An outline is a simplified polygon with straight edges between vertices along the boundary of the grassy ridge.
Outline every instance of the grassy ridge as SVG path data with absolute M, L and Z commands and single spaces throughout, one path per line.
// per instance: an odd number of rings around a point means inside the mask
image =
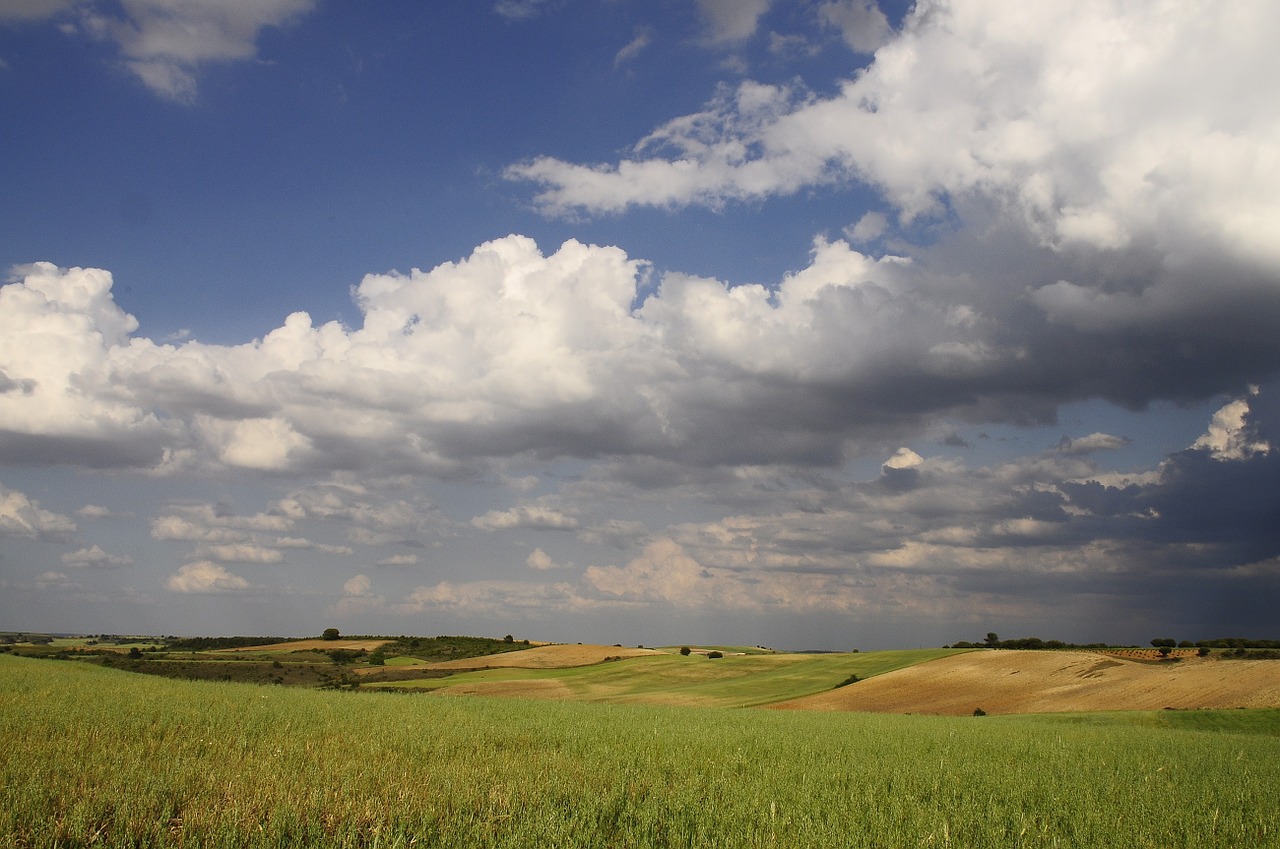
M 749 707 L 781 701 L 831 689 L 852 674 L 865 678 L 958 652 L 947 648 L 866 653 L 820 654 L 753 654 L 712 659 L 696 654 L 685 657 L 676 654 L 629 658 L 618 662 L 562 669 L 497 668 L 455 675 L 442 679 L 388 683 L 386 687 L 400 689 L 441 689 L 505 683 L 518 694 L 520 682 L 550 681 L 559 684 L 558 697 L 586 701 L 712 707 Z
M 107 668 L 0 657 L 0 845 L 36 847 L 108 846 L 653 846 L 1280 847 L 1280 815 L 1273 795 L 1280 784 L 1280 713 L 1234 711 L 1217 731 L 1176 716 L 1145 714 L 1078 721 L 1073 718 L 937 718 L 766 712 L 508 700 L 415 698 L 139 677 Z

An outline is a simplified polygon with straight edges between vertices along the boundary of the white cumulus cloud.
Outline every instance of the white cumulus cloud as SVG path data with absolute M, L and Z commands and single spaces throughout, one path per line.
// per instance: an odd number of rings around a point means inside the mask
M 565 569 L 572 568 L 574 564 L 568 563 L 558 563 L 549 555 L 540 548 L 535 548 L 526 559 L 526 565 L 531 569 L 538 571 L 546 571 L 558 569 Z
M 1230 401 L 1215 413 L 1206 432 L 1193 443 L 1192 448 L 1207 450 L 1217 460 L 1241 460 L 1256 454 L 1268 454 L 1272 446 L 1265 440 L 1257 438 L 1251 431 L 1248 421 L 1250 407 L 1247 399 L 1240 398 Z
M 815 185 L 864 181 L 880 189 L 904 219 L 941 213 L 945 203 L 982 196 L 1050 247 L 1111 250 L 1153 242 L 1174 255 L 1205 242 L 1273 264 L 1280 262 L 1280 224 L 1270 210 L 1279 185 L 1275 101 L 1257 80 L 1274 78 L 1280 65 L 1270 39 L 1280 28 L 1280 7 L 1264 0 L 1226 4 L 1159 2 L 1135 5 L 1106 0 L 1050 0 L 1013 7 L 999 0 L 926 0 L 916 4 L 900 32 L 877 50 L 874 63 L 829 97 L 747 81 L 718 95 L 703 111 L 673 119 L 637 144 L 631 156 L 613 164 L 577 164 L 546 156 L 513 166 L 507 176 L 543 186 L 537 201 L 548 211 L 615 212 L 634 205 L 712 205 L 790 194 Z M 847 33 L 882 30 L 874 9 L 866 3 L 827 3 L 821 8 L 828 21 L 848 26 Z
M 201 561 L 182 566 L 177 573 L 168 578 L 166 585 L 170 591 L 186 594 L 234 592 L 248 589 L 249 585 L 248 581 L 227 571 L 224 567 L 209 561 Z
M 555 530 L 573 530 L 579 527 L 578 519 L 554 509 L 537 505 L 522 505 L 506 510 L 493 510 L 473 519 L 471 523 L 474 527 L 485 530 L 520 529 Z
M 355 597 L 363 597 L 371 595 L 371 583 L 368 577 L 362 574 L 358 574 L 344 583 L 343 591 L 345 595 Z
M 82 548 L 74 552 L 63 554 L 60 560 L 64 565 L 83 568 L 100 568 L 107 569 L 130 565 L 133 563 L 133 558 L 126 555 L 113 555 L 106 552 L 99 546 L 95 544 L 87 548 Z
M 75 533 L 77 526 L 71 518 L 46 509 L 23 493 L 0 485 L 0 536 L 24 537 L 56 542 L 68 541 Z

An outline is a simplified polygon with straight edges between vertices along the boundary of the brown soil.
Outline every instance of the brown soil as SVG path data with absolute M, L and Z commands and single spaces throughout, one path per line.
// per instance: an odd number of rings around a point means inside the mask
M 626 648 L 615 646 L 587 645 L 545 645 L 523 650 L 443 662 L 429 665 L 434 669 L 466 670 L 503 667 L 510 668 L 550 669 L 592 665 L 610 659 L 626 658 L 665 653 L 652 649 Z
M 979 708 L 989 714 L 1254 707 L 1280 707 L 1280 661 L 1188 657 L 1176 662 L 1141 662 L 1095 652 L 1069 652 L 1000 650 L 967 652 L 884 674 L 827 692 L 777 704 L 772 708 L 864 712 L 969 715 Z

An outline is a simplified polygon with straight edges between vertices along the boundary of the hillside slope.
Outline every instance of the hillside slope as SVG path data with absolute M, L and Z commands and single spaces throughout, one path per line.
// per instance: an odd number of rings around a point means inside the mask
M 1254 707 L 1280 707 L 1280 661 L 1190 658 L 1174 663 L 1143 663 L 1100 653 L 999 650 L 970 652 L 915 665 L 834 690 L 772 705 L 776 709 L 967 715 L 979 708 L 989 714 Z
M 501 654 L 461 659 L 430 664 L 431 669 L 464 670 L 498 668 L 552 669 L 593 665 L 609 660 L 656 655 L 665 653 L 654 649 L 626 648 L 616 646 L 551 644 Z
M 861 653 L 804 654 L 738 654 L 715 658 L 693 652 L 686 657 L 673 650 L 626 649 L 614 646 L 547 646 L 503 655 L 417 667 L 424 676 L 397 673 L 394 679 L 370 680 L 370 686 L 400 689 L 429 690 L 445 694 L 713 707 L 748 707 L 780 701 L 828 690 L 852 675 L 866 678 L 956 651 L 947 649 L 908 650 Z M 456 674 L 439 677 L 444 671 Z

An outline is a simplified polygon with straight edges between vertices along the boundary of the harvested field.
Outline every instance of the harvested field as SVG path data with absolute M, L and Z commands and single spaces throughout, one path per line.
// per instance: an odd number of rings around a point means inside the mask
M 311 651 L 325 651 L 334 650 L 371 651 L 391 641 L 386 639 L 370 640 L 350 640 L 346 639 L 326 640 L 318 639 L 297 640 L 265 645 L 259 645 L 215 650 L 220 653 Z
M 927 662 L 871 678 L 842 688 L 769 706 L 780 709 L 791 709 L 949 715 L 969 715 L 979 708 L 990 714 L 1256 707 L 1280 707 L 1280 660 L 1229 660 L 1189 657 L 1177 662 L 1139 662 L 1097 652 L 1076 652 L 997 650 L 970 652 Z
M 430 664 L 433 669 L 468 670 L 503 667 L 507 668 L 552 669 L 592 665 L 611 659 L 627 658 L 666 653 L 655 649 L 627 648 L 616 646 L 580 645 L 543 645 L 524 650 Z
M 1115 657 L 1136 660 L 1159 662 L 1165 662 L 1165 656 L 1157 649 L 1128 648 L 1126 649 L 1099 649 L 1099 653 Z M 1198 656 L 1198 649 L 1188 649 L 1171 649 L 1169 657 L 1187 658 Z

